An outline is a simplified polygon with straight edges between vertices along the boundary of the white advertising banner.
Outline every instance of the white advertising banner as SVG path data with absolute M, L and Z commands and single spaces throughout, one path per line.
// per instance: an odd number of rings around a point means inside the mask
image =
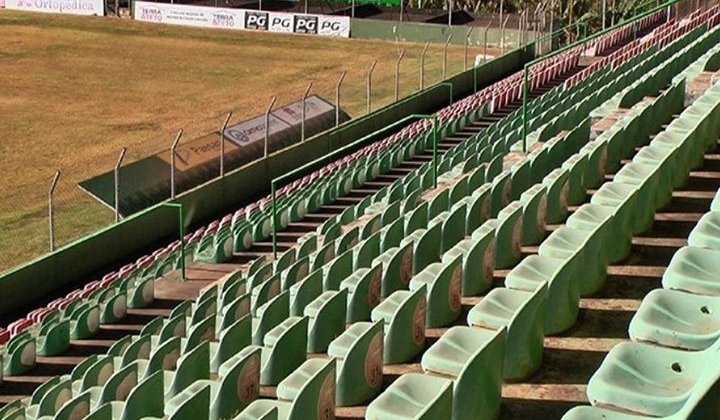
M 236 9 L 208 7 L 202 6 L 191 6 L 175 4 L 156 3 L 142 2 L 138 1 L 134 3 L 134 19 L 146 22 L 151 22 L 200 27 L 215 28 L 243 29 L 244 19 L 244 10 Z
M 4 7 L 8 9 L 52 13 L 84 15 L 96 15 L 100 16 L 104 15 L 104 0 L 4 0 Z
M 311 15 L 226 8 L 222 8 L 136 1 L 134 9 L 134 19 L 147 22 L 165 23 L 189 26 L 254 30 L 281 33 L 297 33 L 319 35 L 333 37 L 350 37 L 350 17 L 338 16 Z

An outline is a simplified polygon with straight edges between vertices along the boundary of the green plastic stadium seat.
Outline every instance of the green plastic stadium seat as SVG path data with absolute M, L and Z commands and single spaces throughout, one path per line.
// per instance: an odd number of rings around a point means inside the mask
M 288 290 L 290 302 L 290 316 L 302 316 L 305 307 L 322 293 L 323 289 L 323 274 L 321 269 L 320 269 L 313 272 L 302 281 L 291 286 L 289 290 Z
M 215 341 L 216 335 L 216 314 L 212 314 L 197 324 L 190 327 L 187 334 L 187 338 L 182 339 L 183 349 L 184 352 L 190 351 L 200 344 L 212 341 Z
M 262 357 L 261 376 L 260 381 L 261 385 L 277 385 L 306 360 L 306 354 L 308 331 L 308 317 L 288 317 L 266 334 L 264 338 L 261 357 Z
M 119 370 L 115 371 L 104 384 L 99 400 L 97 401 L 97 405 L 100 406 L 113 401 L 122 401 L 126 400 L 131 390 L 136 386 L 143 375 L 146 365 L 140 361 L 135 361 Z
M 51 387 L 50 387 L 45 391 L 40 399 L 39 403 L 28 406 L 26 410 L 26 416 L 31 419 L 46 416 L 51 416 L 57 413 L 65 403 L 66 403 L 72 398 L 71 381 L 70 379 L 61 379 Z
M 341 290 L 347 290 L 348 294 L 345 321 L 349 323 L 369 320 L 372 309 L 380 303 L 381 298 L 382 276 L 382 264 L 378 262 L 370 268 L 362 268 L 358 269 L 349 277 L 341 282 Z
M 492 286 L 494 275 L 494 262 L 495 242 L 494 231 L 491 229 L 479 229 L 473 233 L 471 237 L 461 241 L 443 255 L 442 263 L 448 263 L 458 256 L 462 257 L 462 296 L 476 296 L 480 295 L 486 291 Z
M 401 241 L 401 249 L 404 245 L 412 243 L 413 248 L 413 273 L 417 274 L 429 265 L 440 260 L 442 240 L 442 224 L 436 223 L 426 229 L 418 229 Z
M 373 259 L 380 254 L 381 232 L 377 232 L 362 241 L 354 248 L 354 263 L 353 265 L 354 269 L 365 267 L 369 267 Z
M 300 258 L 287 268 L 281 272 L 281 287 L 283 291 L 287 291 L 291 286 L 303 280 L 308 275 L 310 270 L 309 261 L 309 257 L 305 256 Z
M 36 339 L 31 337 L 26 331 L 14 337 L 6 344 L 5 348 L 3 372 L 5 376 L 12 376 L 21 375 L 33 369 L 36 364 Z
M 591 204 L 599 204 L 615 208 L 615 217 L 616 221 L 615 226 L 616 231 L 612 233 L 614 239 L 612 247 L 609 247 L 608 257 L 610 262 L 618 262 L 627 258 L 630 254 L 632 243 L 631 243 L 633 232 L 633 216 L 638 190 L 637 186 L 629 184 L 616 182 L 609 182 L 602 185 L 595 194 L 591 197 Z
M 546 256 L 532 255 L 524 259 L 506 275 L 505 286 L 511 289 L 529 291 L 535 291 L 542 282 L 548 283 L 547 306 L 552 309 L 552 314 L 545 317 L 545 323 L 544 328 L 545 334 L 555 334 L 566 330 L 574 324 L 579 313 L 580 291 L 580 278 L 574 277 L 575 269 L 573 257 L 567 258 L 555 258 Z
M 591 295 L 601 288 L 605 281 L 607 264 L 601 253 L 601 245 L 599 241 L 601 231 L 598 229 L 591 231 L 571 228 L 566 226 L 562 226 L 550 234 L 546 240 L 540 245 L 538 252 L 539 256 L 546 256 L 564 259 L 573 259 L 573 278 L 582 279 L 579 286 L 581 296 Z
M 691 350 L 703 350 L 711 346 L 720 340 L 720 320 L 718 316 L 720 309 L 720 297 L 697 295 L 673 290 L 657 289 L 650 292 L 643 300 L 632 320 L 628 329 L 630 337 L 635 341 L 656 343 L 663 346 Z
M 522 255 L 521 244 L 522 232 L 523 228 L 522 205 L 519 201 L 514 201 L 502 210 L 501 210 L 495 223 L 496 250 L 495 255 L 495 267 L 501 269 L 511 267 L 520 261 Z
M 383 381 L 383 322 L 356 322 L 350 326 L 337 338 L 331 343 L 328 349 L 328 357 L 336 358 L 337 368 L 336 405 L 341 406 L 354 406 L 359 405 L 374 397 L 380 392 Z
M 257 311 L 257 317 L 253 317 L 253 326 L 252 343 L 255 345 L 262 345 L 264 335 L 288 317 L 289 313 L 289 292 L 283 292 L 262 306 Z
M 616 345 L 607 355 L 600 366 L 589 380 L 587 390 L 588 398 L 592 405 L 609 406 L 621 410 L 644 414 L 651 417 L 669 417 L 681 411 L 692 397 L 694 388 L 709 388 L 705 382 L 709 380 L 717 381 L 720 369 L 709 359 L 716 357 L 716 347 L 702 352 L 691 352 L 632 342 L 625 342 Z M 717 395 L 718 391 L 712 392 Z
M 268 420 L 272 419 L 287 420 L 322 420 L 334 418 L 335 402 L 335 360 L 310 359 L 306 361 L 294 372 L 279 384 L 277 390 L 278 400 L 272 400 L 260 399 L 255 401 L 233 420 Z
M 569 170 L 564 168 L 557 168 L 544 177 L 542 181 L 547 193 L 546 223 L 560 223 L 565 220 L 568 210 L 569 179 L 568 181 Z
M 487 178 L 492 179 L 491 202 L 491 210 L 490 217 L 497 217 L 500 211 L 510 203 L 511 193 L 511 175 L 509 171 L 505 171 L 493 178 Z
M 356 226 L 342 234 L 336 243 L 336 255 L 340 255 L 346 251 L 354 247 L 358 243 L 360 231 L 358 226 Z M 347 208 L 350 209 L 351 207 Z
M 444 212 L 448 210 L 450 205 L 449 198 L 450 189 L 444 189 L 437 192 L 435 196 L 431 200 L 429 204 L 428 211 L 428 219 L 432 219 Z
M 421 352 L 425 345 L 426 292 L 424 287 L 414 291 L 399 290 L 389 296 L 373 309 L 371 316 L 371 322 L 384 321 L 384 335 L 383 360 L 384 364 L 394 364 L 407 362 Z
M 36 339 L 37 347 L 37 354 L 41 356 L 55 356 L 67 350 L 70 345 L 70 321 L 66 319 L 65 320 L 46 322 L 42 323 Z
M 335 258 L 327 265 L 323 268 L 324 276 L 324 281 L 323 286 L 324 290 L 339 290 L 341 281 L 353 273 L 353 250 L 349 249 Z
M 386 251 L 391 248 L 398 246 L 404 236 L 404 218 L 398 218 L 383 227 L 380 231 L 380 252 Z
M 704 248 L 720 251 L 720 212 L 714 211 L 710 211 L 703 215 L 691 232 L 688 237 L 688 244 L 693 247 Z
M 427 305 L 426 310 L 426 327 L 431 328 L 446 326 L 453 322 L 460 314 L 461 306 L 462 272 L 462 260 L 459 256 L 445 263 L 434 263 L 429 265 L 411 279 L 409 286 L 411 291 L 420 290 L 426 290 Z
M 490 218 L 491 208 L 491 192 L 492 184 L 488 183 L 485 183 L 473 191 L 470 196 L 463 199 L 462 202 L 466 202 L 466 233 L 472 232 L 478 228 L 479 226 Z
M 100 314 L 99 305 L 88 302 L 70 312 L 70 338 L 75 340 L 80 339 L 86 339 L 92 337 L 99 331 L 100 319 Z
M 339 291 L 327 291 L 323 293 L 305 307 L 304 314 L 308 319 L 308 328 L 307 353 L 326 353 L 329 343 L 342 333 L 345 327 L 345 318 L 347 303 L 348 289 L 342 289 Z
M 659 169 L 655 166 L 633 163 L 628 163 L 616 173 L 614 181 L 621 182 L 639 186 L 636 208 L 634 214 L 634 233 L 640 233 L 645 232 L 652 227 L 655 209 L 658 208 L 659 202 L 664 200 L 663 188 L 659 185 Z
M 138 279 L 129 283 L 127 291 L 127 303 L 129 308 L 144 308 L 150 305 L 154 300 L 155 281 L 154 277 Z
M 245 347 L 251 345 L 252 316 L 246 315 L 229 326 L 220 333 L 218 342 L 210 342 L 210 372 L 217 373 L 221 365 L 228 360 Z
M 281 280 L 279 274 L 274 274 L 266 281 L 255 286 L 251 291 L 251 312 L 254 316 L 258 308 L 276 296 L 281 292 Z
M 492 330 L 507 329 L 507 340 L 504 367 L 504 378 L 509 381 L 516 381 L 526 378 L 538 368 L 542 360 L 545 316 L 547 316 L 547 284 L 542 282 L 534 292 L 528 292 L 503 288 L 497 288 L 492 290 L 476 305 L 470 311 L 467 317 L 468 325 Z
M 588 162 L 587 156 L 583 154 L 575 154 L 568 159 L 562 164 L 562 168 L 569 170 L 568 182 L 569 180 L 568 200 L 568 204 L 573 205 L 579 204 L 585 201 L 586 197 L 586 188 L 584 182 L 584 174 L 585 174 Z
M 203 342 L 181 355 L 177 361 L 177 369 L 174 371 L 164 371 L 164 378 L 165 400 L 170 399 L 179 393 L 188 386 L 197 380 L 209 379 L 210 375 L 210 349 L 209 342 Z
M 424 420 L 451 420 L 453 404 L 453 381 L 444 378 L 416 373 L 408 373 L 402 375 L 374 400 L 368 405 L 365 416 L 365 420 L 401 420 L 405 419 Z
M 86 419 L 91 420 L 100 420 L 104 419 L 121 420 L 141 419 L 145 417 L 163 417 L 164 412 L 163 379 L 163 372 L 156 372 L 141 381 L 130 393 L 125 402 L 115 401 L 100 407 L 95 413 L 91 413 Z M 102 416 L 106 412 L 103 407 L 107 407 L 111 408 L 109 417 Z
M 457 326 L 451 328 L 423 354 L 421 365 L 425 373 L 452 379 L 454 386 L 452 420 L 476 419 L 480 412 L 484 418 L 491 419 L 497 418 L 500 408 L 503 373 L 503 364 L 497 361 L 504 360 L 506 333 L 504 329 L 493 331 L 462 326 Z
M 170 420 L 192 420 L 209 418 L 209 408 L 211 392 L 211 388 L 208 383 L 200 387 L 189 386 L 184 389 L 176 396 L 168 400 L 165 404 L 164 410 L 166 417 Z
M 663 275 L 662 282 L 664 288 L 687 291 L 691 293 L 711 295 L 720 295 L 720 279 L 717 274 L 720 272 L 720 251 L 685 246 L 681 248 L 675 253 Z
M 382 270 L 381 295 L 384 299 L 397 290 L 407 289 L 407 286 L 413 273 L 413 243 L 405 243 L 404 245 L 388 249 L 380 255 L 374 260 L 374 264 L 382 264 Z
M 217 322 L 217 329 L 220 334 L 223 331 L 235 322 L 245 316 L 251 313 L 250 309 L 251 305 L 251 297 L 250 293 L 247 293 L 238 297 L 234 300 L 223 306 L 220 311 L 219 318 Z
M 260 386 L 260 379 L 261 349 L 254 346 L 251 350 L 238 353 L 221 365 L 219 372 L 219 380 L 200 380 L 195 382 L 166 405 L 165 412 L 169 411 L 167 405 L 175 406 L 189 399 L 192 394 L 205 387 L 209 387 L 210 391 L 209 406 L 209 417 L 195 417 L 199 418 L 208 418 L 212 420 L 230 419 L 237 415 L 258 397 Z
M 520 195 L 520 199 L 523 209 L 522 236 L 522 244 L 527 245 L 535 245 L 541 242 L 545 236 L 546 218 L 548 203 L 548 198 L 543 184 L 536 184 L 525 191 Z
M 529 159 L 524 160 L 514 164 L 511 169 L 511 200 L 519 200 L 522 193 L 526 191 L 530 187 L 531 183 L 530 177 L 532 173 L 531 168 L 531 163 Z

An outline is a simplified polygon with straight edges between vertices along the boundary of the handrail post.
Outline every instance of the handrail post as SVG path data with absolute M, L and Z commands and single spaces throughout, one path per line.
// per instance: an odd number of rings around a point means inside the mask
M 175 182 L 176 162 L 175 164 L 176 158 L 176 149 L 183 134 L 182 128 L 178 133 L 171 147 L 171 198 L 175 198 Z
M 277 96 L 273 96 L 266 110 L 265 117 L 264 143 L 264 158 L 267 158 L 269 151 L 269 134 L 270 116 L 273 107 L 277 99 Z
M 55 175 L 51 183 L 48 196 L 48 204 L 49 226 L 49 232 L 50 250 L 51 252 L 55 250 L 55 240 L 54 217 L 54 192 L 60 176 L 62 172 L 56 171 Z
M 401 50 L 398 56 L 395 67 L 395 90 L 394 95 L 395 101 L 399 101 L 399 89 L 400 69 L 400 65 L 405 53 L 405 49 Z
M 181 278 L 184 282 L 186 279 L 185 250 L 184 212 L 182 203 L 167 202 L 163 202 L 160 206 L 164 206 L 178 209 L 178 230 L 180 238 L 180 251 L 181 255 L 180 259 L 181 273 Z
M 277 258 L 277 218 L 276 195 L 276 181 L 274 178 L 271 182 L 271 197 L 272 201 L 271 205 L 272 221 L 272 243 L 273 259 L 276 260 Z
M 341 85 L 343 82 L 346 75 L 347 71 L 343 71 L 340 76 L 336 85 L 336 90 L 335 113 L 335 127 L 339 126 L 340 120 L 340 93 Z
M 124 147 L 120 150 L 120 154 L 116 164 L 114 168 L 114 203 L 115 223 L 119 222 L 119 203 L 120 177 L 119 173 L 121 165 L 127 149 Z
M 301 142 L 305 142 L 305 133 L 306 107 L 306 103 L 307 97 L 313 85 L 313 84 L 312 80 L 307 86 L 307 87 L 303 95 L 302 101 L 302 105 L 301 138 Z
M 437 116 L 433 114 L 432 119 L 433 145 L 433 188 L 437 188 L 438 170 L 438 123 Z
M 372 75 L 378 60 L 374 60 L 371 64 L 368 71 L 366 78 L 366 113 L 370 115 L 371 109 L 371 97 L 372 79 Z
M 227 115 L 220 132 L 220 177 L 224 177 L 225 172 L 224 168 L 225 148 L 225 131 L 233 113 L 230 111 Z

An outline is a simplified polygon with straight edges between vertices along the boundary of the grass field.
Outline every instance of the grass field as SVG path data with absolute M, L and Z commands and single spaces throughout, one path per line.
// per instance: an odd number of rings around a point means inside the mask
M 141 23 L 125 20 L 22 13 L 0 10 L 0 174 L 0 272 L 45 253 L 48 249 L 47 197 L 49 184 L 56 170 L 63 172 L 56 193 L 56 237 L 59 246 L 113 222 L 112 212 L 78 190 L 77 182 L 113 168 L 120 148 L 128 147 L 125 163 L 168 148 L 177 130 L 183 127 L 187 140 L 217 129 L 229 109 L 235 112 L 233 122 L 263 113 L 272 95 L 278 95 L 278 105 L 298 100 L 310 79 L 315 83 L 312 91 L 334 101 L 334 86 L 341 71 L 349 71 L 343 86 L 343 107 L 353 116 L 365 114 L 365 74 L 372 60 L 378 61 L 373 77 L 373 110 L 392 101 L 394 94 L 394 65 L 399 49 L 406 49 L 401 72 L 401 97 L 418 90 L 420 45 L 374 41 L 200 29 Z M 441 79 L 442 45 L 432 45 L 426 59 L 426 87 Z M 462 70 L 463 47 L 450 47 L 448 75 Z

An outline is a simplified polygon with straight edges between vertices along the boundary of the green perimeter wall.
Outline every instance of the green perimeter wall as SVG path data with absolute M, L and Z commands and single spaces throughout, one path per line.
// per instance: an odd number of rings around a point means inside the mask
M 177 209 L 157 205 L 125 219 L 119 223 L 63 247 L 0 277 L 0 315 L 13 311 L 80 280 L 109 271 L 107 267 L 113 267 L 135 256 L 141 251 L 163 240 L 177 237 Z M 324 155 L 328 152 L 358 139 L 414 113 L 431 113 L 449 103 L 449 87 L 438 84 L 363 117 L 355 119 L 261 160 L 251 163 L 228 174 L 224 178 L 211 181 L 177 197 L 175 201 L 184 205 L 185 212 L 193 218 L 184 222 L 189 225 L 235 209 L 253 197 L 267 193 L 271 179 Z M 483 86 L 521 69 L 524 63 L 532 59 L 534 46 L 530 45 L 494 59 L 477 68 L 478 86 Z M 455 99 L 465 97 L 473 91 L 473 71 L 469 70 L 446 80 L 452 84 Z
M 461 25 L 451 26 L 446 25 L 415 22 L 403 22 L 368 19 L 351 19 L 350 32 L 352 38 L 395 40 L 411 42 L 445 43 L 449 34 L 452 34 L 451 44 L 464 45 L 465 38 L 470 27 Z M 485 27 L 477 26 L 472 31 L 468 39 L 468 45 L 481 46 L 485 45 Z M 519 31 L 515 28 L 505 27 L 505 46 L 508 50 L 518 45 Z M 487 32 L 487 42 L 490 47 L 499 47 L 502 33 L 501 28 L 490 28 Z M 529 41 L 534 39 L 534 31 L 529 31 L 527 35 Z

